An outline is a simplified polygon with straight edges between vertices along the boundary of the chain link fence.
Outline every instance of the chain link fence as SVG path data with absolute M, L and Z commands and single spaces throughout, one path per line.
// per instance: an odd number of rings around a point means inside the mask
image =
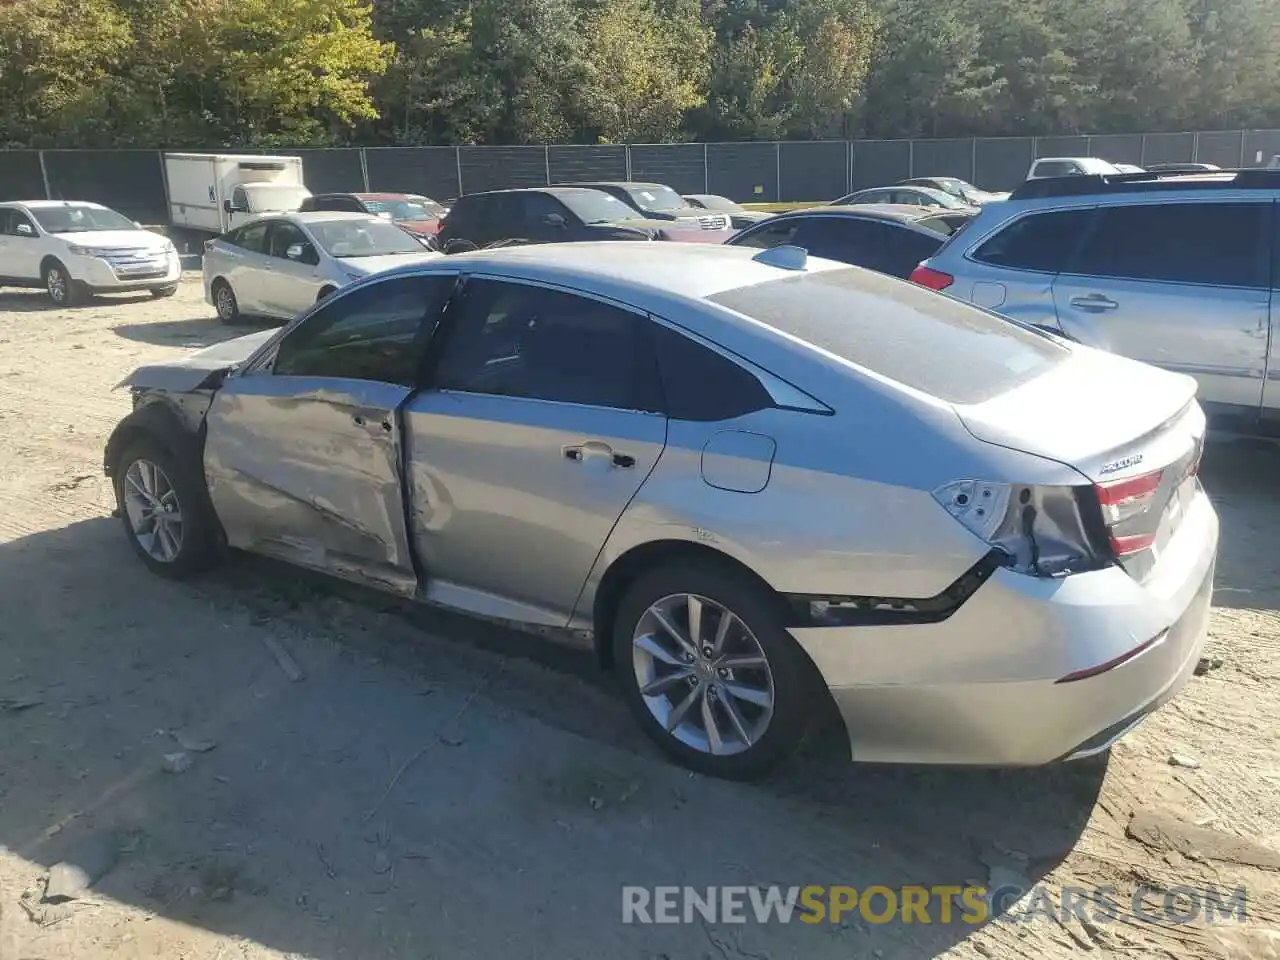
M 374 191 L 422 193 L 442 201 L 479 190 L 603 180 L 658 181 L 682 193 L 717 193 L 739 202 L 805 202 L 830 200 L 850 191 L 921 176 L 954 176 L 989 190 L 1009 190 L 1022 181 L 1035 158 L 1050 156 L 1091 156 L 1140 165 L 1162 161 L 1205 161 L 1224 167 L 1262 166 L 1280 152 L 1280 130 L 1261 130 L 1053 137 L 835 141 L 461 147 L 391 147 L 272 150 L 302 156 L 307 186 L 314 192 Z M 0 150 L 0 200 L 73 199 L 102 202 L 133 218 L 154 224 L 167 221 L 162 152 L 150 150 Z

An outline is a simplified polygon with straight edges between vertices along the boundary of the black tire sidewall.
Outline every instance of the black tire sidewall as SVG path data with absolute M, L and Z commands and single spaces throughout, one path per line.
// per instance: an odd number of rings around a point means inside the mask
M 123 453 L 116 464 L 113 477 L 117 503 L 128 541 L 137 555 L 153 573 L 180 580 L 205 570 L 216 558 L 215 545 L 201 487 L 202 479 L 197 477 L 191 467 L 182 463 L 158 440 L 143 438 L 132 443 Z M 130 465 L 141 458 L 154 463 L 164 471 L 177 493 L 182 519 L 182 542 L 177 560 L 167 563 L 158 562 L 143 549 L 134 532 L 125 505 L 124 491 L 125 477 Z
M 770 597 L 760 597 L 760 587 L 734 571 L 713 564 L 683 563 L 656 569 L 640 576 L 625 592 L 612 625 L 613 667 L 629 707 L 646 734 L 673 760 L 697 772 L 732 780 L 758 780 L 771 774 L 799 748 L 817 712 L 813 695 L 812 671 L 807 669 L 806 654 L 788 633 Z M 745 623 L 763 647 L 774 681 L 774 714 L 762 739 L 746 751 L 732 756 L 714 756 L 692 749 L 670 736 L 644 703 L 632 663 L 632 637 L 635 626 L 647 608 L 662 597 L 680 593 L 696 594 L 718 602 Z
M 44 285 L 46 293 L 55 307 L 64 308 L 76 306 L 81 299 L 79 284 L 73 279 L 65 265 L 60 261 L 54 260 L 44 269 L 43 274 Z M 51 271 L 57 269 L 64 279 L 64 288 L 66 292 L 62 301 L 57 301 L 49 290 L 48 278 Z

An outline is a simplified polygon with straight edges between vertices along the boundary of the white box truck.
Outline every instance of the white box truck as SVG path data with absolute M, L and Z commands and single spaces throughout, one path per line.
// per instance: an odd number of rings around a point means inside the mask
M 297 210 L 310 192 L 304 185 L 301 157 L 217 154 L 167 153 L 164 158 L 170 222 L 174 228 L 210 235 L 220 234 L 259 214 Z

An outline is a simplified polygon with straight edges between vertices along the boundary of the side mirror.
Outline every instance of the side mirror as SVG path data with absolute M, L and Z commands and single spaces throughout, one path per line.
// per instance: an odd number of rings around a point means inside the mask
M 288 259 L 301 262 L 304 258 L 305 254 L 305 248 L 304 244 L 298 243 L 294 243 L 287 247 L 285 253 Z
M 34 227 L 27 223 L 19 223 L 16 228 L 16 234 L 23 237 L 34 238 L 36 234 Z
M 544 224 L 556 228 L 564 228 L 566 225 L 565 217 L 561 214 L 557 213 L 544 214 L 543 220 Z

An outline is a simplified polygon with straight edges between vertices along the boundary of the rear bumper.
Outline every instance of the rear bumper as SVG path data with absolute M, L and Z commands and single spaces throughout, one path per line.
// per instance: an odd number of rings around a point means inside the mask
M 1039 580 L 1000 570 L 947 620 L 934 624 L 875 627 L 798 629 L 791 631 L 824 675 L 847 730 L 854 760 L 981 765 L 1033 765 L 1099 753 L 1178 692 L 1192 675 L 1206 639 L 1219 525 L 1206 495 L 1200 492 L 1150 580 L 1140 585 L 1117 567 L 1051 581 Z M 1070 682 L 1058 682 L 1072 673 L 1106 664 L 1150 643 L 1134 656 L 1098 674 Z

